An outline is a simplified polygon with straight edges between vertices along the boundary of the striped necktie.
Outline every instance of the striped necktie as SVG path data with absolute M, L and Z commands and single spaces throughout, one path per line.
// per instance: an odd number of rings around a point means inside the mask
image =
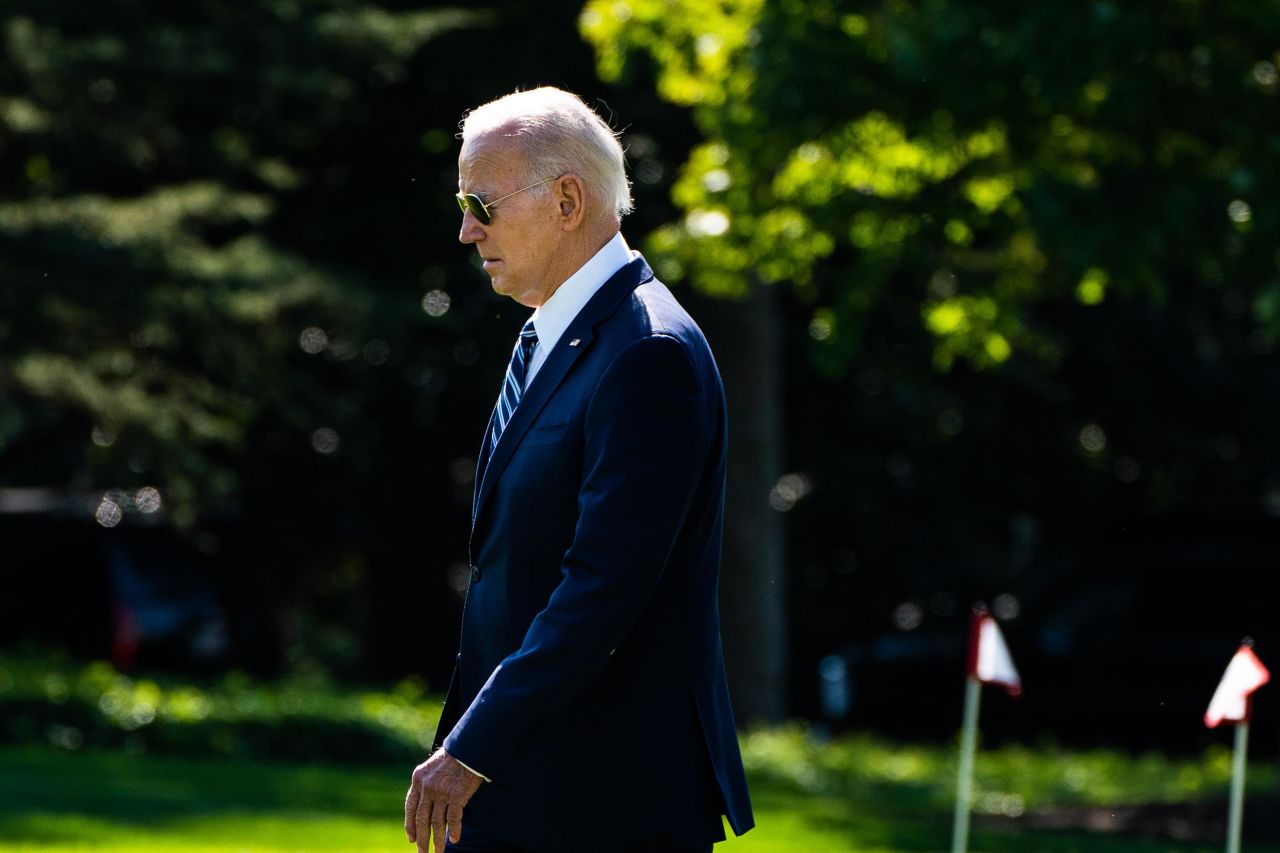
M 522 328 L 505 375 L 503 386 L 496 408 L 489 452 L 491 456 L 523 393 L 528 364 L 537 341 L 537 335 L 532 319 Z

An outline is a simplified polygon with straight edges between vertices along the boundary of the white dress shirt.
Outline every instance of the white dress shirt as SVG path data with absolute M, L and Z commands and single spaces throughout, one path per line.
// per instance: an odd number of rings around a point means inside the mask
M 533 313 L 531 318 L 537 335 L 537 342 L 525 375 L 526 389 L 567 328 L 595 293 L 620 269 L 632 260 L 632 253 L 619 231 L 590 259 L 554 291 L 549 299 Z

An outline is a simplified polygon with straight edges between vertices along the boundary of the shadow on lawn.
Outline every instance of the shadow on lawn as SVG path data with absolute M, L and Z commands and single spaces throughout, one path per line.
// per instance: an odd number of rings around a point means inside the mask
M 1226 837 L 1228 805 L 1224 800 L 1178 803 L 1150 803 L 1108 807 L 1062 806 L 1034 810 L 1015 818 L 991 817 L 980 819 L 981 826 L 997 831 L 1022 830 L 1083 830 L 1098 835 L 1129 835 L 1180 841 L 1219 842 Z M 1244 837 L 1247 842 L 1274 844 L 1280 841 L 1280 797 L 1271 796 L 1247 798 L 1245 806 Z
M 244 812 L 292 810 L 307 811 L 330 811 L 354 817 L 394 818 L 415 759 L 406 755 L 404 771 L 358 767 L 251 762 L 232 759 L 196 759 L 115 753 L 57 752 L 30 747 L 5 749 L 0 760 L 0 819 L 31 813 L 73 812 L 82 816 L 141 822 L 229 811 Z
M 1158 804 L 1115 808 L 1045 809 L 1014 818 L 976 816 L 969 850 L 981 853 L 1170 853 L 1170 840 L 1178 842 L 1177 853 L 1218 853 L 1226 830 L 1218 813 L 1225 815 L 1225 804 L 1199 803 L 1195 804 Z M 753 786 L 753 797 L 761 827 L 767 830 L 770 815 L 786 814 L 787 822 L 817 835 L 845 838 L 851 851 L 871 849 L 913 853 L 937 853 L 951 848 L 951 815 L 935 808 L 923 808 L 919 795 L 903 800 L 886 787 L 875 800 L 803 795 L 779 786 Z M 1246 831 L 1247 849 L 1258 853 L 1280 851 L 1267 827 L 1278 821 L 1274 802 L 1251 802 L 1249 814 L 1258 814 L 1256 831 Z

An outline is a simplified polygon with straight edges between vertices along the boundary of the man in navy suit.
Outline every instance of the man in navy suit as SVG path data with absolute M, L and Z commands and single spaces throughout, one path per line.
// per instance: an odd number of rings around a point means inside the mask
M 516 343 L 478 458 L 470 543 L 471 569 L 458 658 L 430 758 L 415 769 L 406 802 L 405 830 L 421 851 L 446 849 L 479 853 L 707 853 L 724 835 L 722 814 L 738 835 L 754 826 L 724 670 L 717 601 L 726 471 L 726 405 L 717 367 L 700 329 L 620 235 L 620 218 L 632 209 L 622 147 L 606 123 L 571 93 L 545 88 L 510 95 L 472 111 L 464 121 L 459 166 L 460 241 L 476 246 L 495 291 L 535 309 Z

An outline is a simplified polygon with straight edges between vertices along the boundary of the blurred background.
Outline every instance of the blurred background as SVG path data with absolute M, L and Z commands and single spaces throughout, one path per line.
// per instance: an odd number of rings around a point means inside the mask
M 1275 2 L 838 2 L 834 0 L 604 0 L 446 5 L 350 0 L 211 2 L 0 0 L 0 739 L 15 744 L 235 753 L 242 748 L 301 758 L 342 731 L 352 753 L 412 766 L 421 755 L 316 714 L 302 736 L 282 722 L 297 703 L 384 701 L 365 716 L 419 742 L 450 674 L 467 580 L 466 535 L 476 449 L 525 308 L 493 295 L 472 251 L 457 243 L 456 134 L 464 111 L 520 87 L 550 84 L 576 91 L 623 133 L 638 210 L 622 228 L 705 328 L 724 375 L 730 403 L 732 461 L 721 597 L 731 685 L 740 722 L 764 733 L 798 720 L 811 737 L 870 736 L 945 747 L 958 728 L 970 605 L 983 600 L 1003 624 L 1026 694 L 984 708 L 985 744 L 1154 753 L 1188 761 L 1225 740 L 1198 722 L 1228 658 L 1247 634 L 1264 662 L 1280 661 L 1273 579 L 1280 536 L 1280 5 Z M 252 725 L 187 736 L 247 694 L 277 710 Z M 1274 766 L 1280 747 L 1276 700 L 1260 692 L 1252 755 Z

